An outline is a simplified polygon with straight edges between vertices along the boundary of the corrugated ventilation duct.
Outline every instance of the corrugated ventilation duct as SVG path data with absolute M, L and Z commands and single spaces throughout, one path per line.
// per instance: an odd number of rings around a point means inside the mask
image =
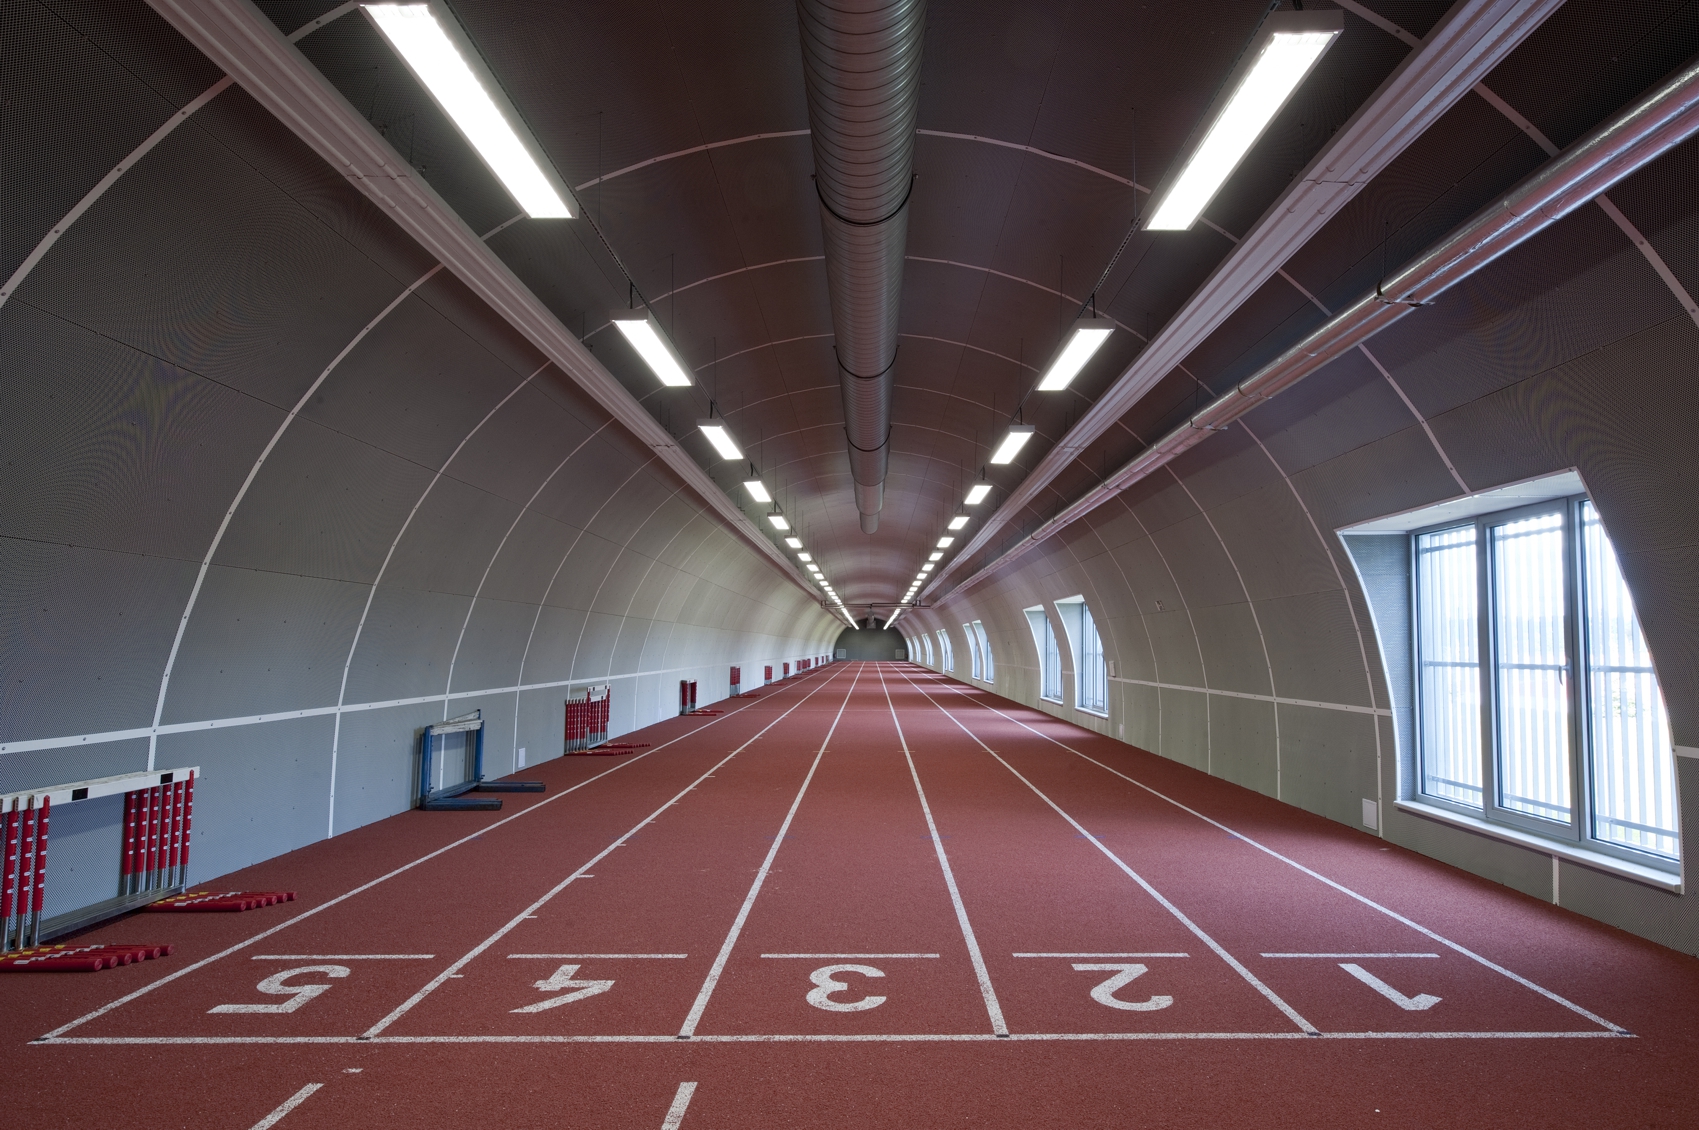
M 824 252 L 855 497 L 863 532 L 876 531 L 888 465 L 893 367 L 895 358 L 925 16 L 925 0 L 798 0 L 798 12 L 824 244 Z

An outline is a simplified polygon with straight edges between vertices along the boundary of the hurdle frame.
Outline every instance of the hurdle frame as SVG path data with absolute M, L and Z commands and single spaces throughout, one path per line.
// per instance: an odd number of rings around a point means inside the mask
M 467 714 L 425 726 L 419 740 L 418 808 L 435 811 L 497 810 L 502 807 L 501 799 L 464 796 L 469 792 L 544 792 L 544 784 L 539 781 L 485 781 L 483 770 L 484 740 L 484 722 L 479 708 Z M 435 737 L 459 732 L 473 733 L 473 767 L 469 779 L 440 789 L 431 789 Z

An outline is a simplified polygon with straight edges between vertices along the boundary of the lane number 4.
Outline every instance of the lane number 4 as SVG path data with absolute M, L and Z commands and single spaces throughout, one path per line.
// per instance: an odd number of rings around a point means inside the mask
M 1114 995 L 1117 991 L 1148 971 L 1146 965 L 1134 963 L 1076 963 L 1071 966 L 1075 971 L 1092 971 L 1115 972 L 1113 976 L 1094 986 L 1089 995 L 1099 1003 L 1114 1009 L 1133 1011 L 1154 1011 L 1172 1006 L 1173 998 L 1167 995 L 1154 995 L 1146 1000 L 1137 1002 L 1121 1000 Z
M 535 987 L 541 991 L 562 994 L 531 1005 L 510 1010 L 515 1013 L 537 1013 L 608 991 L 614 984 L 614 980 L 575 980 L 580 964 L 563 964 L 548 978 L 535 982 Z
M 258 983 L 257 990 L 263 994 L 290 996 L 290 1000 L 273 1004 L 222 1004 L 209 1010 L 212 1014 L 269 1014 L 292 1013 L 332 987 L 329 983 L 312 983 L 297 985 L 285 984 L 289 979 L 299 975 L 315 973 L 334 979 L 346 978 L 350 972 L 347 966 L 325 964 L 293 968 L 269 976 Z

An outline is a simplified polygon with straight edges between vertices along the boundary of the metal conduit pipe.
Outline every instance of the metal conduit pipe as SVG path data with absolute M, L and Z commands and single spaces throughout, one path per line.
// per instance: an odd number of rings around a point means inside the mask
M 1139 454 L 1052 519 L 962 582 L 959 589 L 977 584 L 1208 437 L 1440 295 L 1699 132 L 1699 59 L 1694 59 L 1616 117 L 1587 135 L 1404 266 L 1374 293 L 1364 296 Z
M 888 463 L 892 390 L 920 78 L 926 0 L 798 0 L 799 24 L 830 301 L 855 498 L 863 533 L 877 530 Z

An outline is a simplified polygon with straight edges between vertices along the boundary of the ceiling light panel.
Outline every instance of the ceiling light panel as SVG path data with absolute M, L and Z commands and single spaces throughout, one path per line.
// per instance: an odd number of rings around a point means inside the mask
M 1108 317 L 1090 316 L 1076 320 L 1066 340 L 1037 385 L 1038 392 L 1065 390 L 1113 332 L 1114 322 Z
M 715 419 L 698 420 L 698 428 L 724 460 L 742 460 L 743 454 L 733 438 L 723 420 Z
M 690 372 L 679 357 L 651 312 L 646 309 L 614 310 L 612 320 L 662 384 L 671 387 L 682 387 L 692 384 Z
M 1267 17 L 1224 87 L 1226 92 L 1200 141 L 1191 150 L 1144 226 L 1151 230 L 1185 230 L 1191 227 L 1285 103 L 1342 31 L 1343 13 L 1337 9 L 1327 11 L 1274 13 Z
M 806 552 L 801 552 L 797 554 L 799 560 L 806 562 L 812 562 L 812 555 Z
M 770 523 L 774 528 L 782 531 L 790 529 L 790 525 L 787 520 L 782 514 L 774 513 L 767 516 Z
M 941 537 L 937 543 L 937 547 L 941 549 L 947 548 L 951 546 L 955 539 L 952 537 Z
M 1027 442 L 1031 439 L 1035 432 L 1034 425 L 1013 425 L 989 460 L 990 464 L 1003 465 L 1013 462 Z
M 941 551 L 935 551 L 929 555 L 928 561 L 934 562 L 941 560 L 944 555 Z
M 970 520 L 969 516 L 965 515 L 959 515 L 951 519 L 948 525 L 948 529 L 958 531 L 964 528 Z
M 793 537 L 786 537 L 784 540 L 786 545 L 792 549 L 801 549 L 803 544 L 799 538 Z
M 768 503 L 772 501 L 772 497 L 762 481 L 758 480 L 751 480 L 743 483 L 750 496 L 756 501 L 762 503 Z
M 569 195 L 550 171 L 533 144 L 529 146 L 516 130 L 517 114 L 497 104 L 506 101 L 491 77 L 477 73 L 484 69 L 474 50 L 450 18 L 440 17 L 428 3 L 400 4 L 364 4 L 364 12 L 528 216 L 535 218 L 571 218 Z
M 968 492 L 964 499 L 965 505 L 976 505 L 985 499 L 990 494 L 992 485 L 984 482 L 973 486 Z

